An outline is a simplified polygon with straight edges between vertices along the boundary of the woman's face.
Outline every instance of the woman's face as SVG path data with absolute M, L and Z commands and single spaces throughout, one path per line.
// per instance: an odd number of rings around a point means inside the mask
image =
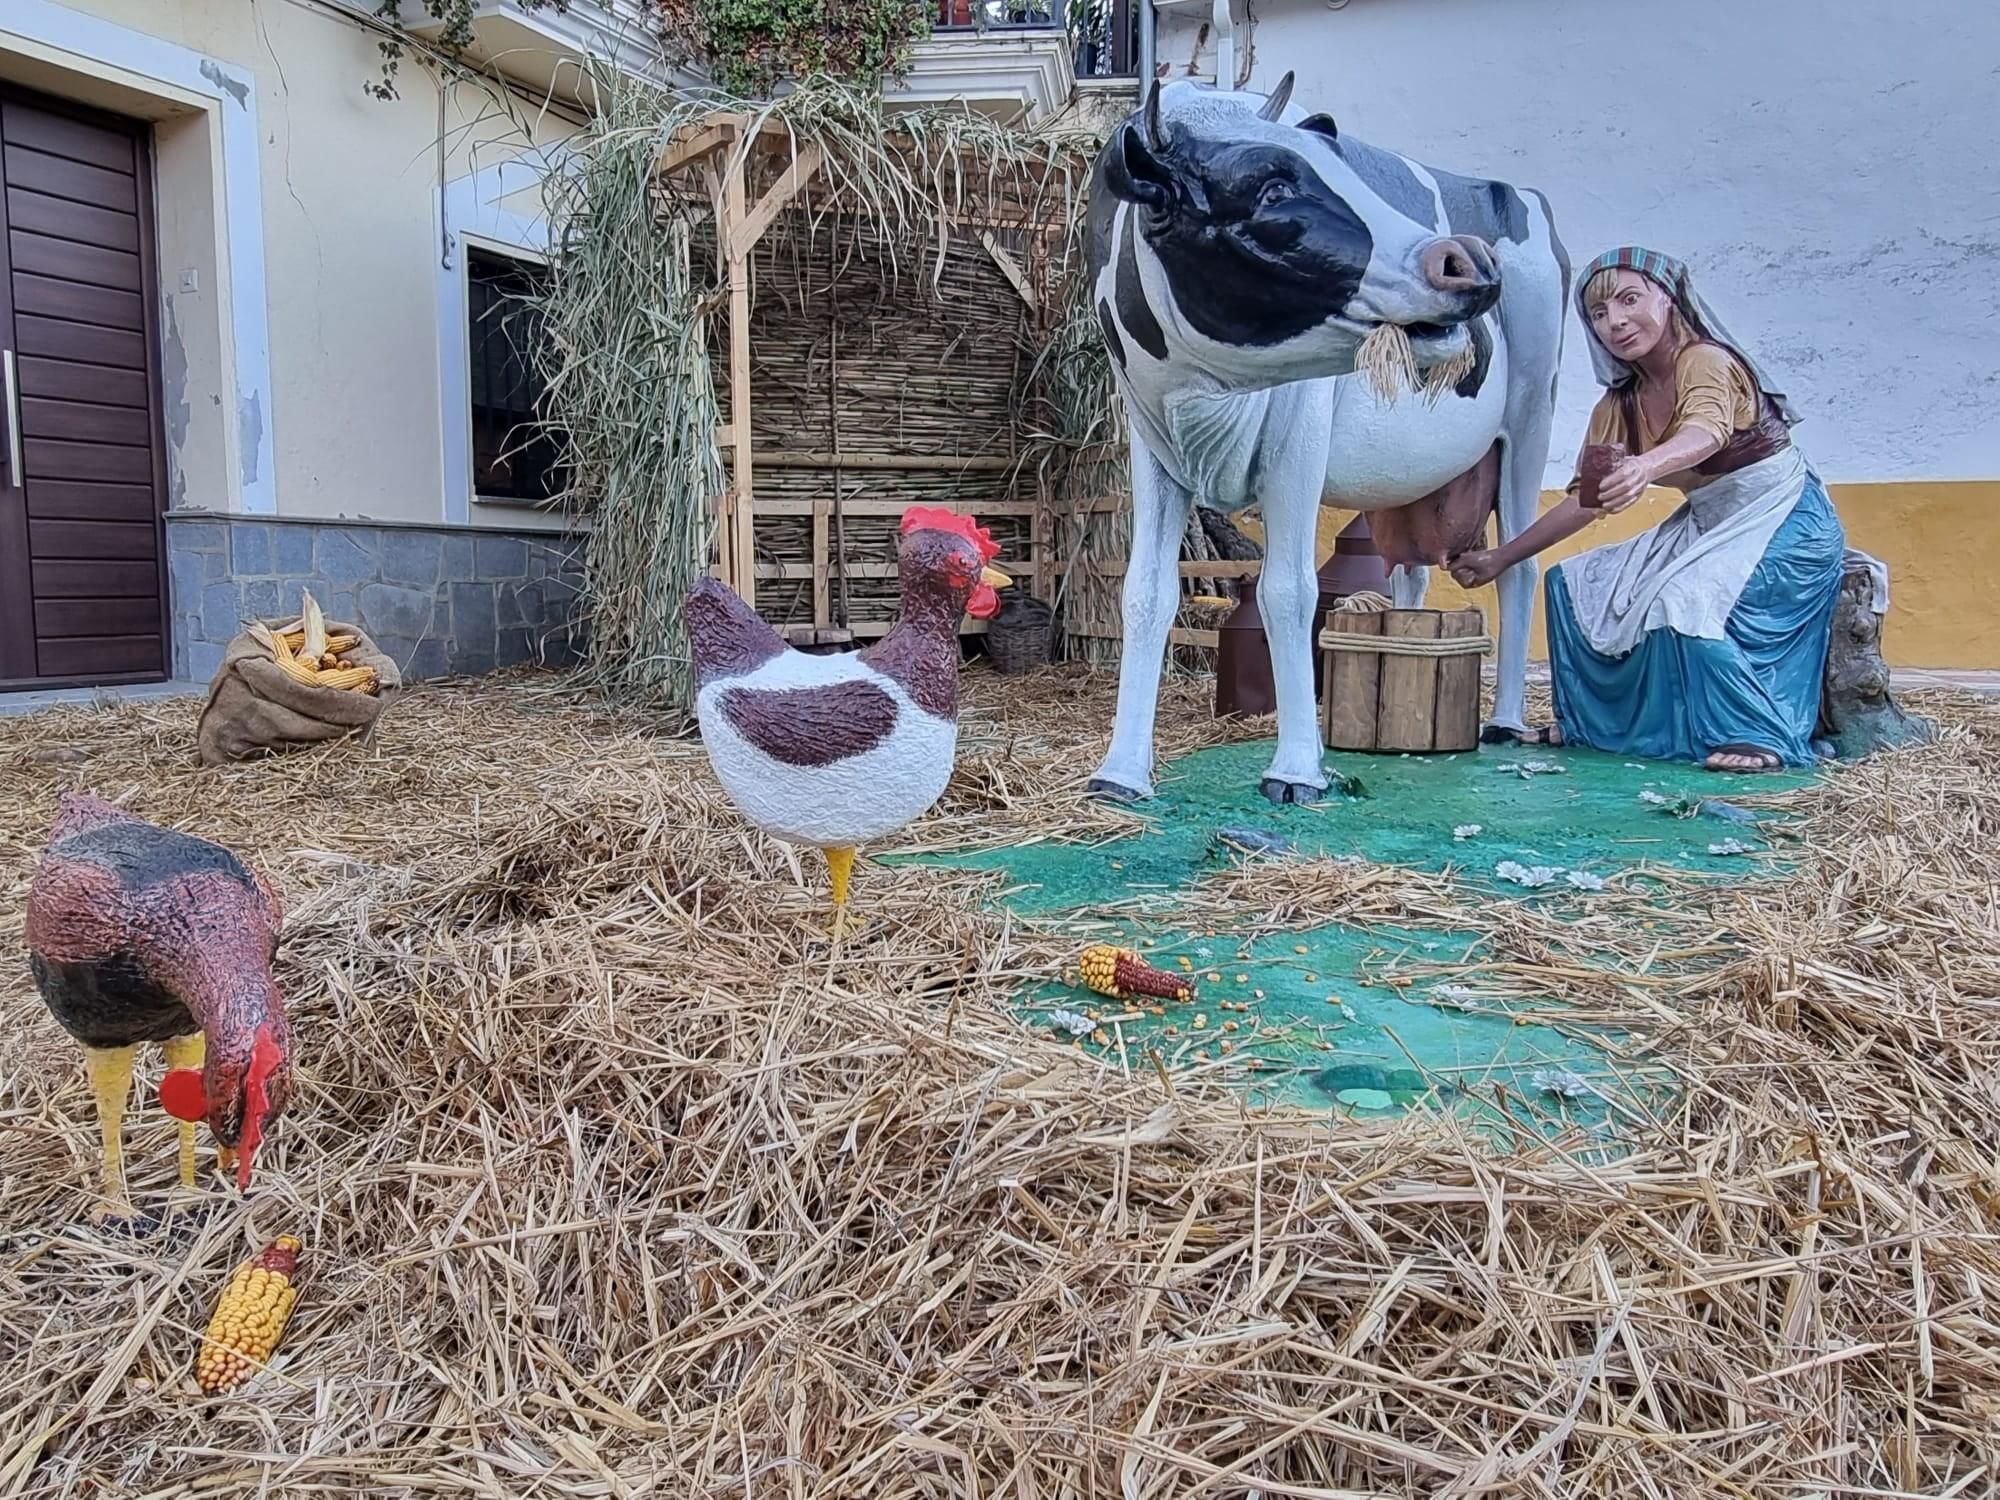
M 1657 349 L 1672 330 L 1673 303 L 1661 286 L 1633 270 L 1618 270 L 1609 295 L 1588 307 L 1592 330 L 1612 354 L 1628 364 L 1638 362 Z

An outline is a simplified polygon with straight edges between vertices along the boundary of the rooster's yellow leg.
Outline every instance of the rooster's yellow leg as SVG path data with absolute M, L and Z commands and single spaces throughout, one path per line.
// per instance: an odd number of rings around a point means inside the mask
M 122 1121 L 134 1070 L 136 1047 L 84 1049 L 102 1140 L 102 1201 L 95 1213 L 98 1219 L 132 1218 L 135 1214 L 126 1193 L 122 1157 Z
M 846 918 L 849 884 L 856 852 L 851 848 L 831 848 L 826 851 L 835 909 L 831 936 L 837 941 L 844 936 L 847 930 Z
M 164 1059 L 169 1069 L 201 1070 L 205 1060 L 205 1036 L 198 1032 L 192 1035 L 169 1040 L 163 1044 Z M 188 1191 L 197 1187 L 196 1158 L 198 1122 L 182 1121 L 179 1126 L 179 1162 L 181 1186 Z

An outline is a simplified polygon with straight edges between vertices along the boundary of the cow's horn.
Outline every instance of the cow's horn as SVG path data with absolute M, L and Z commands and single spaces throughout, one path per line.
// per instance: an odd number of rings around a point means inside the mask
M 1156 150 L 1164 147 L 1164 136 L 1160 116 L 1160 85 L 1157 79 L 1152 82 L 1147 95 L 1143 115 L 1147 145 Z
M 1279 121 L 1290 99 L 1294 82 L 1294 72 L 1287 70 L 1258 112 L 1261 119 L 1274 122 Z

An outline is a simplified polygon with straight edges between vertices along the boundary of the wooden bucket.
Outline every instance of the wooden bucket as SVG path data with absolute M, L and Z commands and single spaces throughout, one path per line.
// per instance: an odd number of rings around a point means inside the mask
M 1478 607 L 1455 610 L 1417 609 L 1335 610 L 1318 640 L 1324 651 L 1322 720 L 1324 744 L 1335 750 L 1392 753 L 1446 753 L 1475 749 L 1478 743 L 1482 659 L 1492 645 Z

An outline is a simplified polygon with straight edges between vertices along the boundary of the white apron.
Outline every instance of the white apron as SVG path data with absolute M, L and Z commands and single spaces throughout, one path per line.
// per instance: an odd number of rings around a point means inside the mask
M 1729 617 L 1770 542 L 1802 496 L 1811 471 L 1796 445 L 1689 491 L 1685 502 L 1656 527 L 1634 538 L 1594 549 L 1561 564 L 1577 622 L 1594 650 L 1613 657 L 1628 654 L 1648 632 L 1665 627 L 1695 638 L 1722 639 Z

